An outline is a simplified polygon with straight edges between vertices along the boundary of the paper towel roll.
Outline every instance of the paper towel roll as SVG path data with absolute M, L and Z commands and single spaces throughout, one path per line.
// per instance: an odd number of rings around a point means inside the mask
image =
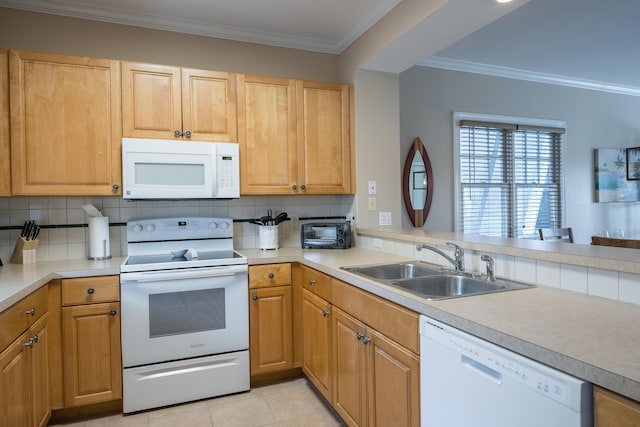
M 93 260 L 111 259 L 110 251 L 109 232 L 109 217 L 100 216 L 98 217 L 89 217 L 89 255 L 88 259 Z

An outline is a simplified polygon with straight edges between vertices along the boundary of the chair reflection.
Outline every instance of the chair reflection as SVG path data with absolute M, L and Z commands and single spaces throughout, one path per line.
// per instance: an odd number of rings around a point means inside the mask
M 556 229 L 542 228 L 538 229 L 540 240 L 549 241 L 563 242 L 570 243 L 574 243 L 573 233 L 571 226 L 566 228 L 554 228 Z
M 616 238 L 597 236 L 592 236 L 592 245 L 609 246 L 616 247 L 629 248 L 640 249 L 640 240 L 632 239 Z

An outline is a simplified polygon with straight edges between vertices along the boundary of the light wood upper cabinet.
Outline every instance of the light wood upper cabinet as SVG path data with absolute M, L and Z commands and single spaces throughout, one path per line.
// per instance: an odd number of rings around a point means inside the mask
M 352 152 L 353 142 L 351 137 L 352 99 L 350 86 L 254 76 L 238 75 L 238 134 L 241 153 L 241 194 L 349 194 L 355 189 L 352 183 Z
M 297 145 L 295 97 L 295 80 L 243 75 L 238 75 L 238 134 L 240 147 L 240 172 L 241 194 L 297 194 L 293 187 L 297 181 Z
M 301 191 L 305 194 L 347 194 L 352 192 L 351 183 L 352 142 L 351 137 L 351 106 L 350 87 L 346 85 L 301 81 L 297 81 L 298 154 L 298 179 Z
M 9 51 L 11 114 L 11 145 L 12 195 L 111 195 L 120 194 L 121 169 L 120 66 L 118 61 L 103 59 L 21 51 Z
M 7 196 L 11 195 L 11 180 L 10 157 L 10 144 L 9 121 L 9 86 L 8 63 L 8 51 L 5 49 L 0 49 L 0 196 Z
M 122 62 L 122 93 L 123 105 L 122 112 L 123 136 L 128 137 L 169 139 L 226 142 L 237 142 L 235 75 L 231 73 L 183 68 L 151 64 Z

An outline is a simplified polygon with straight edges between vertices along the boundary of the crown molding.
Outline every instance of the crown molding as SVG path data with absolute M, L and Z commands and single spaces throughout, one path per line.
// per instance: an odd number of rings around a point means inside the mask
M 631 86 L 619 85 L 609 83 L 558 75 L 528 71 L 519 69 L 490 65 L 467 61 L 441 57 L 433 56 L 428 59 L 417 64 L 417 66 L 445 69 L 506 78 L 578 88 L 634 96 L 640 96 L 640 88 Z

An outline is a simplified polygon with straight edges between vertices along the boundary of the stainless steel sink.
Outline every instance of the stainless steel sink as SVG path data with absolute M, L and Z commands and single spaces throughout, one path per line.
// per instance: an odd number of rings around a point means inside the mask
M 388 285 L 396 286 L 430 300 L 444 299 L 531 288 L 536 286 L 513 281 L 498 279 L 494 281 L 486 280 L 484 275 L 477 273 L 472 274 L 464 272 L 444 271 L 419 261 L 411 262 L 382 264 L 350 267 L 340 267 L 344 270 Z
M 440 270 L 429 267 L 419 262 L 408 262 L 404 263 L 399 263 L 372 265 L 368 266 L 342 267 L 344 270 L 373 279 L 384 280 L 395 280 L 429 276 L 441 274 Z
M 457 275 L 438 275 L 436 276 L 422 277 L 404 280 L 392 281 L 391 284 L 424 296 L 430 299 L 450 298 L 455 297 L 497 292 L 506 290 L 515 289 L 521 287 L 515 287 L 510 282 L 493 282 Z M 521 289 L 526 287 L 526 285 L 522 285 Z

